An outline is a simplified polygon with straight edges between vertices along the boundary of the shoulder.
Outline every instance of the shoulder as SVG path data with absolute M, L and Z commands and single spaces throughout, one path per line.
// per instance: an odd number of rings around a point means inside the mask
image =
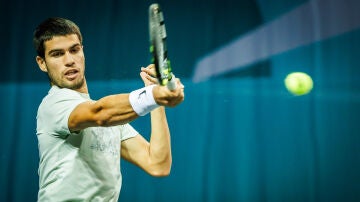
M 43 99 L 39 106 L 38 111 L 38 116 L 42 114 L 45 115 L 51 114 L 55 113 L 55 114 L 67 111 L 66 109 L 72 109 L 79 104 L 85 101 L 87 101 L 91 99 L 85 96 L 80 93 L 73 90 L 64 88 L 60 88 L 56 86 L 52 86 L 48 93 Z
M 86 101 L 84 100 L 89 100 L 89 99 L 88 95 L 87 97 L 80 93 L 70 89 L 64 88 L 60 88 L 56 86 L 52 86 L 48 93 L 43 99 L 40 105 L 48 105 L 46 104 L 52 105 L 61 102 L 70 101 L 81 100 Z
M 52 131 L 56 131 L 57 134 L 69 134 L 68 127 L 68 119 L 71 113 L 77 105 L 81 103 L 89 100 L 88 98 L 84 97 L 81 93 L 74 91 L 70 89 L 60 88 L 53 86 L 49 91 L 48 95 L 45 96 L 40 105 L 37 112 L 37 127 L 38 133 L 42 133 Z
M 82 94 L 76 91 L 70 89 L 64 88 L 60 88 L 56 86 L 53 86 L 49 91 L 48 95 L 43 99 L 46 100 L 59 100 L 76 99 L 85 99 L 89 97 L 83 96 L 86 94 Z

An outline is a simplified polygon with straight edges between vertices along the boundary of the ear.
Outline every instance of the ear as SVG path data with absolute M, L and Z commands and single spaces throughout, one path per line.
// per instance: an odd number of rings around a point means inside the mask
M 38 65 L 41 70 L 41 71 L 46 72 L 47 72 L 47 67 L 45 61 L 42 57 L 38 56 L 36 56 L 36 61 Z

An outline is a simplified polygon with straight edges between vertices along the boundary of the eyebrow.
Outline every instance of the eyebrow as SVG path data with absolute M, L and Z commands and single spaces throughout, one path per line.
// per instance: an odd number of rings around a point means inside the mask
M 49 55 L 54 52 L 61 51 L 64 49 L 53 49 L 49 51 L 48 54 Z M 71 49 L 77 46 L 78 46 L 82 45 L 79 43 L 77 43 L 73 45 L 68 49 Z

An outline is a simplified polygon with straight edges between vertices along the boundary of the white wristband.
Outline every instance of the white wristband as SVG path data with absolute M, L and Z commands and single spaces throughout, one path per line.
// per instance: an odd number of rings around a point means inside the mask
M 133 109 L 139 116 L 143 116 L 147 114 L 159 106 L 156 102 L 153 96 L 153 92 L 152 91 L 155 85 L 151 85 L 140 89 L 132 91 L 129 95 L 129 101 Z

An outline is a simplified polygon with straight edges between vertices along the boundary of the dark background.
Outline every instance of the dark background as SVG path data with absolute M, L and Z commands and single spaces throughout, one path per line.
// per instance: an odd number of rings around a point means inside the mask
M 359 68 L 360 26 L 341 32 L 342 24 L 357 24 L 360 20 L 352 11 L 360 9 L 360 2 L 353 0 L 320 0 L 316 1 L 294 0 L 192 0 L 177 1 L 157 1 L 163 8 L 167 27 L 169 56 L 177 77 L 181 78 L 186 87 L 186 98 L 183 104 L 176 108 L 169 108 L 167 112 L 172 135 L 173 163 L 171 175 L 166 178 L 153 178 L 134 166 L 122 161 L 123 184 L 119 201 L 331 201 L 360 201 L 360 128 L 359 124 L 360 104 L 360 72 Z M 41 1 L 1 0 L 0 5 L 0 37 L 1 47 L 0 90 L 1 96 L 0 137 L 0 201 L 36 201 L 38 188 L 38 154 L 36 132 L 36 114 L 38 105 L 49 89 L 47 78 L 38 68 L 35 59 L 35 51 L 32 45 L 32 34 L 35 27 L 46 18 L 56 16 L 69 18 L 79 25 L 83 35 L 86 60 L 86 75 L 92 99 L 97 99 L 110 94 L 128 92 L 143 86 L 139 77 L 140 67 L 148 64 L 150 60 L 148 40 L 148 6 L 155 1 L 138 0 L 88 1 Z M 288 13 L 309 4 L 309 18 L 297 20 L 300 26 L 310 23 L 325 7 L 339 17 L 314 23 L 312 32 L 317 40 L 256 61 L 245 67 L 240 66 L 232 70 L 198 82 L 193 80 L 197 62 L 211 53 L 281 18 L 286 18 Z M 314 79 L 314 90 L 305 96 L 294 96 L 286 91 L 283 81 L 287 74 L 294 71 L 304 71 Z M 133 126 L 148 139 L 150 117 L 144 117 L 132 122 Z M 326 37 L 326 30 L 321 26 L 325 23 L 330 24 L 330 30 L 336 34 Z M 235 54 L 218 62 L 232 60 Z M 289 38 L 293 34 L 289 28 Z

